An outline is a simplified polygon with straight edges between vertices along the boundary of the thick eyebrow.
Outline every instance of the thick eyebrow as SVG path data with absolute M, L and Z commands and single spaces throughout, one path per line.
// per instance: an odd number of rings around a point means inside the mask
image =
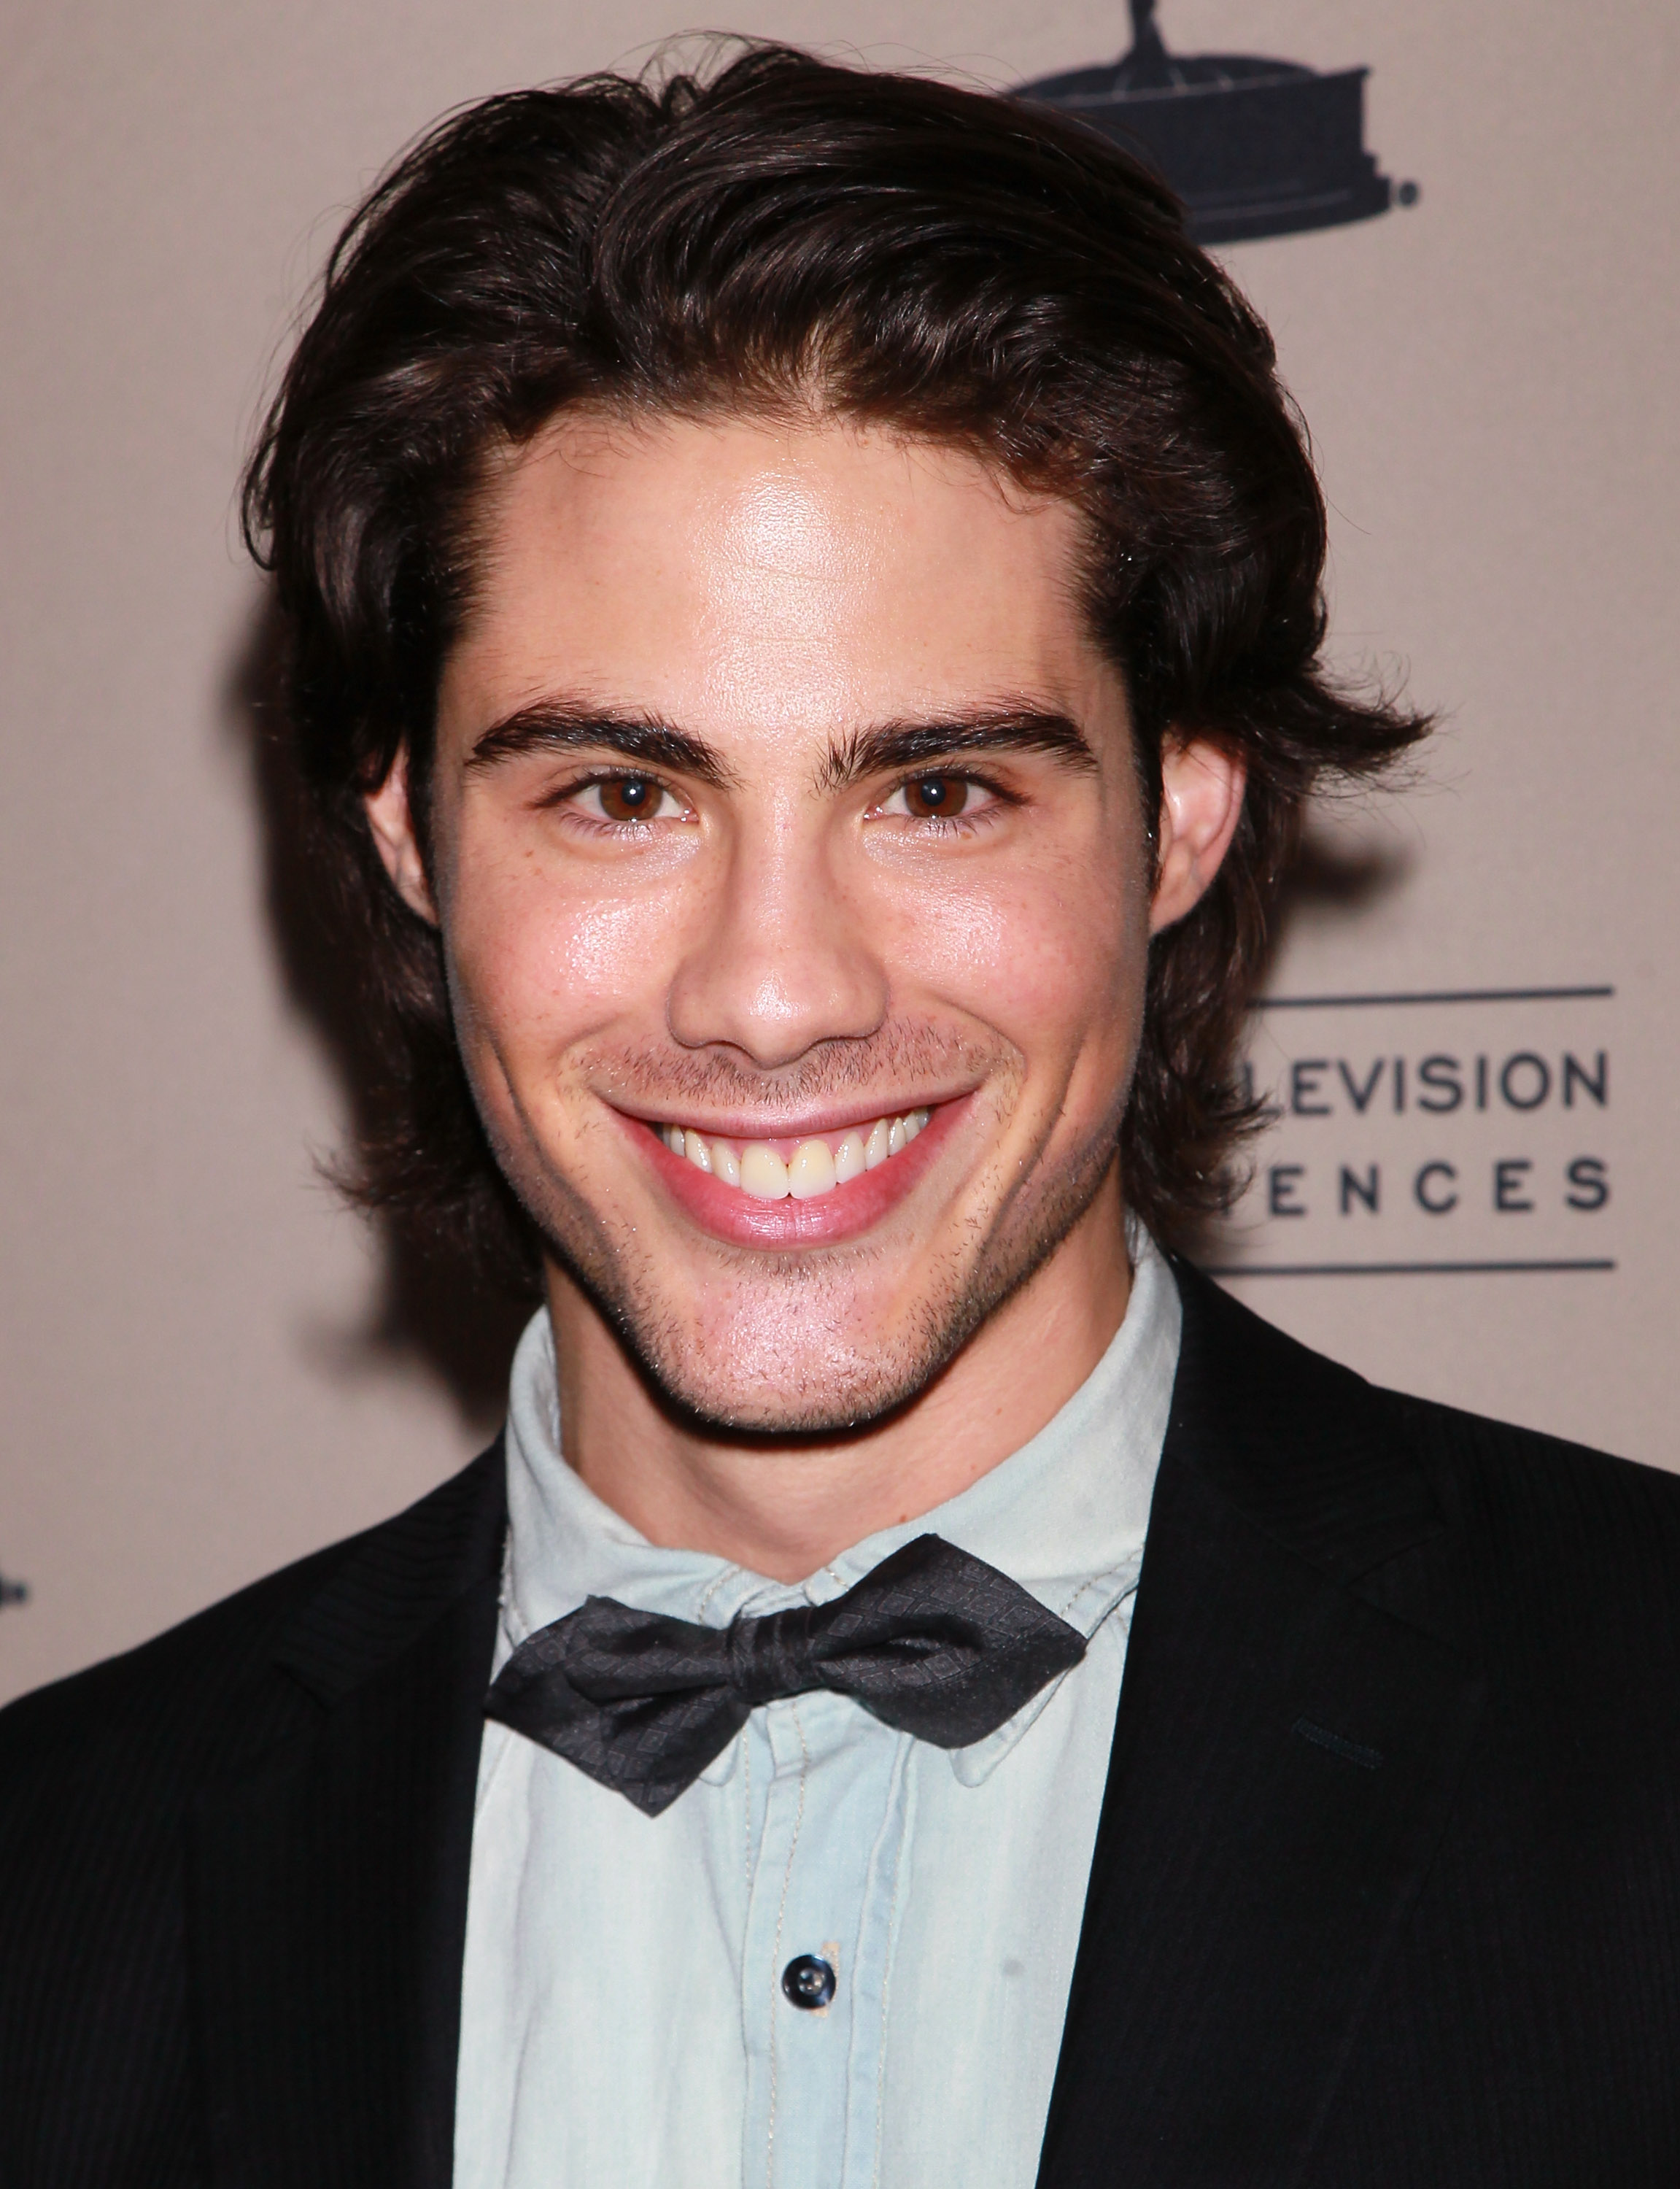
M 1086 737 L 1071 717 L 1030 707 L 1008 706 L 944 720 L 884 723 L 854 733 L 832 748 L 820 775 L 819 788 L 827 792 L 844 789 L 885 773 L 901 772 L 961 755 L 1009 752 L 1047 754 L 1079 772 L 1093 772 L 1098 764 Z
M 653 716 L 626 713 L 561 699 L 545 699 L 525 705 L 489 727 L 476 738 L 465 764 L 471 768 L 487 767 L 521 754 L 605 749 L 640 766 L 680 772 L 715 787 L 728 787 L 735 778 L 719 755 L 702 740 Z

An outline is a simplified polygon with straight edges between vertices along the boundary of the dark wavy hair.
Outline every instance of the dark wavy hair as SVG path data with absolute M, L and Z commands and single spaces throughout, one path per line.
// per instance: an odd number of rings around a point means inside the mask
M 360 969 L 363 1008 L 379 1064 L 347 1183 L 359 1198 L 493 1258 L 523 1224 L 488 1151 L 454 1040 L 439 937 L 397 898 L 374 851 L 362 803 L 403 749 L 424 842 L 437 687 L 472 580 L 472 516 L 486 459 L 578 403 L 666 415 L 821 409 L 976 451 L 1021 484 L 1068 497 L 1086 521 L 1085 600 L 1094 632 L 1127 682 L 1147 814 L 1159 810 L 1163 739 L 1204 736 L 1242 755 L 1249 785 L 1236 843 L 1198 908 L 1153 944 L 1142 1045 L 1121 1143 L 1128 1204 L 1170 1243 L 1232 1197 L 1237 1145 L 1256 1119 L 1236 1055 L 1306 797 L 1323 777 L 1372 775 L 1423 733 L 1421 717 L 1338 690 L 1323 673 L 1325 514 L 1300 424 L 1278 382 L 1268 331 L 1219 268 L 1189 240 L 1171 193 L 1111 142 L 1032 104 L 758 47 L 711 73 L 641 82 L 611 75 L 490 99 L 443 120 L 398 162 L 346 224 L 264 425 L 244 484 L 245 538 L 274 577 L 289 634 L 285 730 L 307 785 L 314 839 Z

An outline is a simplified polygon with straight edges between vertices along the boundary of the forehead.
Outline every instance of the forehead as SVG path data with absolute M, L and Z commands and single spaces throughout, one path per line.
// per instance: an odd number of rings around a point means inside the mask
M 839 723 L 1025 697 L 1076 715 L 1086 710 L 1106 674 L 1078 602 L 1081 519 L 1066 501 L 1024 493 L 974 455 L 843 421 L 656 418 L 630 422 L 570 414 L 499 463 L 478 513 L 479 569 L 473 604 L 444 676 L 443 714 L 486 720 L 556 689 L 647 709 L 713 735 L 765 725 L 827 735 Z

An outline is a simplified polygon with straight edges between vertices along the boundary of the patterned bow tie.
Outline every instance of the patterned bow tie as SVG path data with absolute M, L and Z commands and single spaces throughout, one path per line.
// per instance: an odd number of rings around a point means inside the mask
M 665 1809 L 724 1748 L 758 1705 L 820 1688 L 848 1694 L 884 1723 L 944 1748 L 963 1747 L 988 1735 L 1085 1654 L 1083 1638 L 1002 1573 L 928 1533 L 892 1554 L 838 1598 L 712 1627 L 642 1612 L 598 1596 L 524 1641 L 489 1689 L 488 1714 L 545 1745 L 651 1816 Z

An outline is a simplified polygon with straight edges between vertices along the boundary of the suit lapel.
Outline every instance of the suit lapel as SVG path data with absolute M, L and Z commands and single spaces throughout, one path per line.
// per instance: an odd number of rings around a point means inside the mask
M 190 1949 L 208 2158 L 214 2181 L 270 2189 L 444 2189 L 450 2177 L 459 1985 L 476 1762 L 494 1632 L 505 1492 L 499 1442 L 460 1478 L 360 1542 L 284 1635 L 251 1718 L 263 1726 L 247 1763 L 200 1796 L 189 1851 Z
M 1040 2177 L 1041 2189 L 1288 2184 L 1298 2177 L 1379 1966 L 1445 1824 L 1480 1702 L 1478 1682 L 1460 1649 L 1413 1608 L 1441 1600 L 1453 1540 L 1423 1474 L 1407 1454 L 1398 1403 L 1289 1343 L 1187 1270 L 1180 1272 L 1187 1323 L 1173 1416 L 1158 1479 L 1111 1765 Z

